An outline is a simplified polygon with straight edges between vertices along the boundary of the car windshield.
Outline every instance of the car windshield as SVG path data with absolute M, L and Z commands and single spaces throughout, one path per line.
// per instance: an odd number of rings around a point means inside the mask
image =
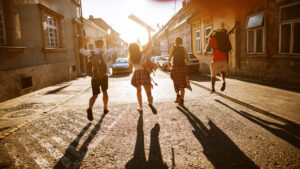
M 152 57 L 151 59 L 153 62 L 156 58 L 157 57 Z
M 118 58 L 116 61 L 116 63 L 128 63 L 128 59 L 126 58 Z
M 167 61 L 167 58 L 165 57 L 163 57 L 159 60 L 166 61 Z

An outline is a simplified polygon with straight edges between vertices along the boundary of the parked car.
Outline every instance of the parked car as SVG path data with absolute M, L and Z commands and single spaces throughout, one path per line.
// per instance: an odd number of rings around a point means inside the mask
M 154 63 L 158 69 L 160 67 L 159 62 L 161 58 L 161 56 L 156 56 Z
M 129 65 L 128 58 L 117 58 L 115 62 L 112 66 L 112 72 L 113 74 L 120 73 L 127 73 L 131 72 L 129 70 Z
M 169 71 L 170 69 L 168 63 L 168 56 L 166 55 L 164 56 L 162 56 L 159 62 L 160 67 L 162 70 L 166 70 Z
M 190 73 L 198 73 L 199 71 L 199 64 L 200 66 L 199 60 L 194 54 L 190 53 L 188 54 L 189 60 L 188 64 L 187 62 L 187 66 L 188 68 Z
M 152 62 L 155 63 L 155 61 L 158 56 L 152 56 L 151 59 Z

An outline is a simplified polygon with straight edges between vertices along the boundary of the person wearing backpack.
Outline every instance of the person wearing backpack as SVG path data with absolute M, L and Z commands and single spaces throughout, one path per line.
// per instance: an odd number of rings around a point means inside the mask
M 107 50 L 103 50 L 104 46 L 104 42 L 103 40 L 99 40 L 95 41 L 96 50 L 88 50 L 84 49 L 84 48 L 89 40 L 89 38 L 88 37 L 82 45 L 82 48 L 80 49 L 80 53 L 84 55 L 89 57 L 89 60 L 87 68 L 88 75 L 91 76 L 92 95 L 89 100 L 89 107 L 87 110 L 87 116 L 88 120 L 92 121 L 93 119 L 93 114 L 92 109 L 95 102 L 97 98 L 100 93 L 100 87 L 103 93 L 104 114 L 107 114 L 109 111 L 107 107 L 108 101 L 108 95 L 107 91 L 108 87 L 108 76 L 110 73 L 109 67 L 107 61 L 109 56 L 110 56 L 117 52 L 117 47 L 111 48 Z M 111 43 L 114 47 L 115 45 L 110 36 L 107 36 L 107 38 Z
M 177 95 L 175 102 L 179 104 L 180 106 L 184 106 L 184 102 L 185 88 L 192 90 L 190 83 L 188 72 L 188 70 L 185 64 L 189 61 L 188 56 L 186 49 L 182 46 L 182 38 L 178 37 L 175 40 L 175 46 L 171 49 L 168 60 L 169 67 L 171 68 L 171 78 L 173 81 L 175 91 Z M 171 60 L 173 56 L 173 65 L 171 64 Z
M 207 52 L 211 47 L 212 49 L 212 60 L 210 64 L 211 76 L 211 87 L 212 85 L 211 92 L 215 92 L 215 86 L 216 76 L 219 72 L 220 73 L 222 78 L 223 83 L 221 88 L 221 92 L 225 90 L 226 86 L 225 78 L 228 72 L 229 67 L 228 64 L 228 60 L 229 52 L 230 52 L 232 48 L 231 44 L 229 40 L 229 36 L 238 25 L 236 22 L 234 26 L 229 32 L 225 29 L 219 29 L 214 31 L 209 34 L 209 37 L 207 45 L 204 54 L 206 56 L 208 52 Z
M 151 81 L 150 74 L 152 70 L 149 70 L 152 68 L 146 63 L 152 63 L 148 57 L 146 57 L 147 52 L 150 48 L 152 44 L 150 28 L 147 28 L 148 32 L 148 36 L 149 40 L 147 44 L 142 51 L 140 48 L 138 44 L 136 43 L 130 43 L 128 48 L 129 54 L 129 61 L 130 73 L 134 73 L 131 80 L 131 84 L 137 89 L 137 97 L 139 105 L 139 108 L 137 109 L 139 112 L 143 112 L 142 97 L 142 85 L 147 95 L 149 107 L 153 110 L 154 109 L 153 104 L 153 97 L 151 91 L 152 86 Z

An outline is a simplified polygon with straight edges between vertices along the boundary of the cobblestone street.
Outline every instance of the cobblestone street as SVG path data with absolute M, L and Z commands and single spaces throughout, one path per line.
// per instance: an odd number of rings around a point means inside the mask
M 98 97 L 94 109 L 94 121 L 88 122 L 86 115 L 86 110 L 91 91 L 89 78 L 84 78 L 71 81 L 63 88 L 59 86 L 43 89 L 37 93 L 55 91 L 48 96 L 35 94 L 31 97 L 27 95 L 26 104 L 35 103 L 30 107 L 22 107 L 24 111 L 33 109 L 40 110 L 49 110 L 44 113 L 35 112 L 35 116 L 28 116 L 27 119 L 34 118 L 16 131 L 0 140 L 0 167 L 5 168 L 149 168 L 281 168 L 300 168 L 300 142 L 296 127 L 273 119 L 219 96 L 192 84 L 193 92 L 186 91 L 185 108 L 180 107 L 174 103 L 175 95 L 172 82 L 167 73 L 158 71 L 154 79 L 159 84 L 153 88 L 154 105 L 158 113 L 154 115 L 146 102 L 146 96 L 143 92 L 144 112 L 140 113 L 136 110 L 138 106 L 135 90 L 130 84 L 130 76 L 124 75 L 116 75 L 109 78 L 109 111 L 107 115 L 103 115 L 102 94 Z M 10 114 L 17 111 L 18 106 L 24 104 L 24 99 L 17 98 L 1 105 L 1 111 L 10 110 L 10 112 L 2 113 L 1 119 L 7 118 L 13 121 L 22 123 L 25 117 L 14 117 Z M 3 134 L 10 129 L 2 130 Z M 68 92 L 70 96 L 63 98 Z M 56 99 L 49 101 L 51 96 Z

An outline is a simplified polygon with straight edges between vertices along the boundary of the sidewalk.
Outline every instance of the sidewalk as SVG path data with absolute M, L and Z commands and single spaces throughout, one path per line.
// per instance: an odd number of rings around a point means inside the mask
M 90 78 L 86 77 L 78 78 L 74 80 L 60 83 L 55 85 L 50 86 L 28 94 L 0 103 L 0 140 L 5 137 L 16 131 L 28 123 L 38 118 L 56 108 L 60 105 L 66 102 L 76 96 L 87 90 L 90 86 Z
M 274 118 L 290 123 L 294 123 L 300 125 L 300 93 L 298 92 L 291 91 L 277 88 L 255 83 L 235 79 L 227 78 L 226 81 L 226 89 L 223 93 L 220 90 L 222 82 L 219 76 L 216 82 L 216 94 L 229 99 L 235 102 L 243 105 Z M 191 75 L 191 82 L 194 84 L 210 91 L 211 89 L 210 77 L 205 75 L 198 75 Z

